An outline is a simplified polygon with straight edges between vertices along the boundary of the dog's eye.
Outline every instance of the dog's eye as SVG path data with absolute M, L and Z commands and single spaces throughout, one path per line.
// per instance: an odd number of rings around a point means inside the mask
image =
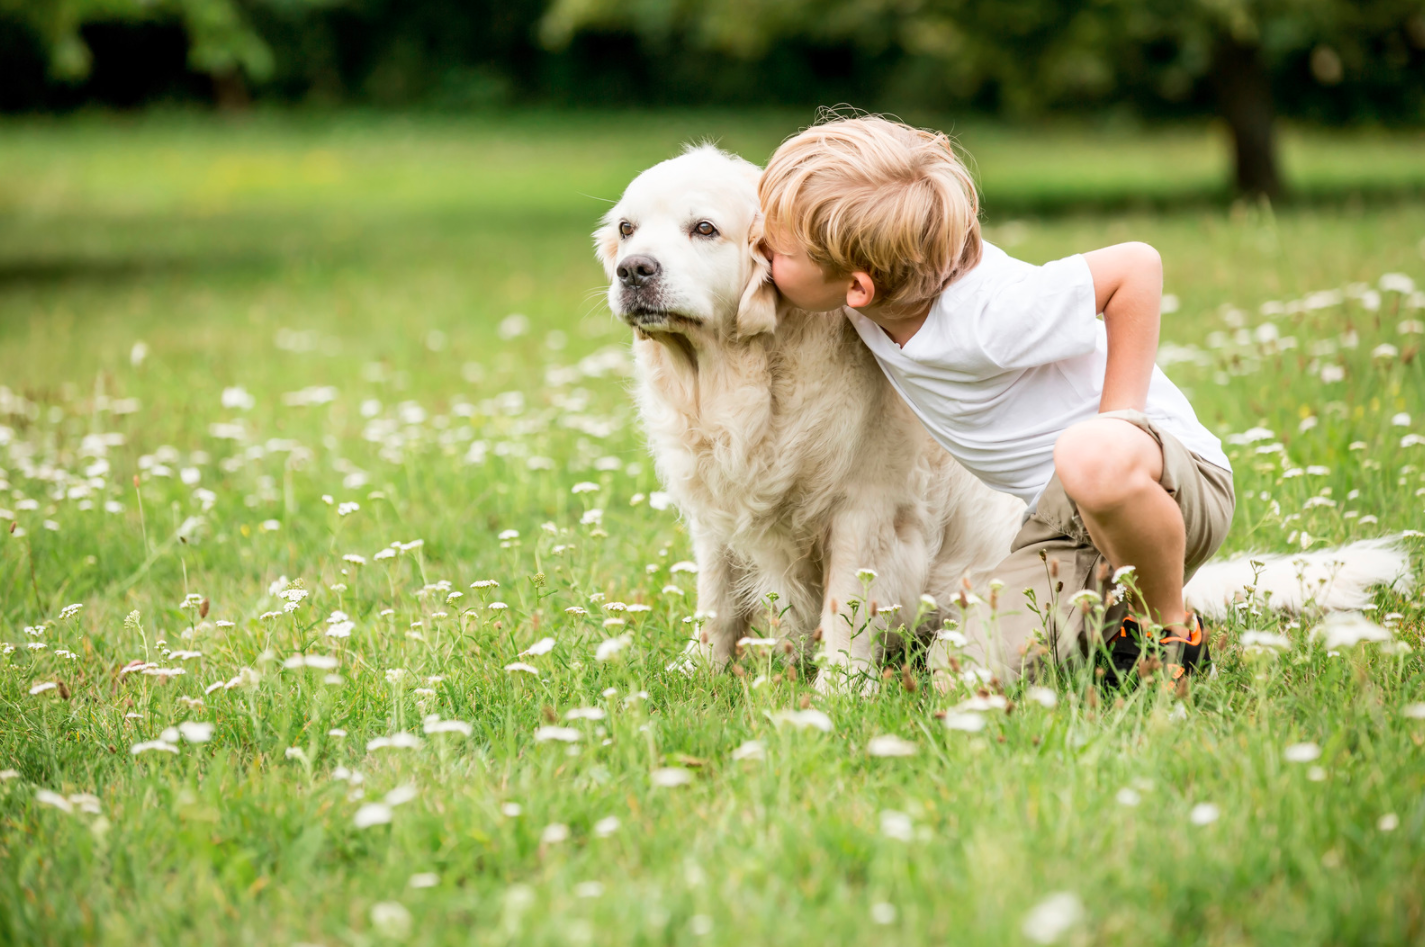
M 694 233 L 701 236 L 708 237 L 715 236 L 718 232 L 714 225 L 710 222 L 705 220 L 697 223 L 694 228 Z
M 634 231 L 634 227 L 629 221 L 622 221 L 619 226 L 619 231 L 622 236 L 630 236 Z

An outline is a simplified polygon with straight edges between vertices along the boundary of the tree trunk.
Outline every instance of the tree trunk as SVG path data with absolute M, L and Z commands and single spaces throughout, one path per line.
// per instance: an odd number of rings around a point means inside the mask
M 1243 44 L 1225 36 L 1219 40 L 1214 52 L 1212 73 L 1218 106 L 1232 133 L 1235 152 L 1236 187 L 1240 193 L 1278 198 L 1283 192 L 1276 151 L 1273 99 L 1269 77 L 1258 46 Z
M 211 73 L 215 101 L 219 111 L 231 113 L 247 111 L 251 104 L 251 98 L 240 68 L 234 67 L 227 70 Z

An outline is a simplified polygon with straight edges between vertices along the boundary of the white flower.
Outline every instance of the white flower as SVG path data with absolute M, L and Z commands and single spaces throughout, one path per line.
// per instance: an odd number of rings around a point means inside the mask
M 1190 820 L 1194 825 L 1205 826 L 1218 820 L 1220 816 L 1220 809 L 1213 803 L 1199 803 L 1193 807 L 1190 813 Z
M 894 905 L 886 902 L 878 902 L 871 905 L 871 915 L 873 923 L 884 926 L 894 924 L 897 918 L 897 911 Z
M 1141 801 L 1141 796 L 1137 791 L 1129 787 L 1124 787 L 1117 792 L 1115 798 L 1117 802 L 1121 805 L 1129 807 L 1135 807 L 1139 805 Z
M 366 558 L 358 554 L 345 554 L 343 557 L 343 561 L 359 566 L 363 566 L 367 564 Z
M 85 606 L 81 603 L 76 603 L 65 606 L 60 612 L 59 617 L 62 620 L 71 618 L 78 614 Z
M 1290 639 L 1283 635 L 1275 633 L 1256 630 L 1248 630 L 1242 634 L 1241 643 L 1245 651 L 1276 651 L 1289 649 L 1291 645 Z
M 507 610 L 509 607 L 506 603 L 499 601 L 489 603 L 488 608 L 497 611 Z
M 584 881 L 575 885 L 573 891 L 575 897 L 582 898 L 594 898 L 601 897 L 604 892 L 604 885 L 598 881 Z
M 571 492 L 575 495 L 590 492 L 597 492 L 601 487 L 596 483 L 585 481 L 575 484 L 572 488 Z
M 466 722 L 458 720 L 436 720 L 427 719 L 422 726 L 425 734 L 458 733 L 464 736 L 470 736 L 473 731 L 472 725 Z
M 518 530 L 508 529 L 498 533 L 498 539 L 505 541 L 517 539 L 519 538 L 520 534 Z
M 732 757 L 733 761 L 752 760 L 764 760 L 766 755 L 765 746 L 760 740 L 749 740 L 744 742 L 732 751 Z
M 386 748 L 407 749 L 420 748 L 421 740 L 413 734 L 402 731 L 387 737 L 378 737 L 368 741 L 366 748 L 368 752 Z
M 1386 832 L 1391 832 L 1395 830 L 1399 827 L 1399 817 L 1394 813 L 1387 813 L 1378 820 L 1377 827 L 1379 831 Z
M 664 511 L 671 505 L 672 501 L 671 495 L 666 492 L 654 491 L 649 494 L 648 501 L 650 508 L 659 511 Z
M 890 838 L 907 842 L 911 841 L 914 836 L 914 828 L 911 818 L 907 814 L 894 810 L 885 810 L 880 813 L 880 826 L 882 834 Z
M 1402 709 L 1402 714 L 1409 719 L 1418 719 L 1425 720 L 1425 702 L 1417 702 L 1408 705 Z
M 601 707 L 582 707 L 569 710 L 565 715 L 565 720 L 576 720 L 580 719 L 599 720 L 605 719 L 606 713 Z
M 204 743 L 210 740 L 214 731 L 214 724 L 206 721 L 185 721 L 178 724 L 177 728 L 183 739 L 190 743 Z
M 1099 604 L 1102 600 L 1101 596 L 1096 592 L 1090 589 L 1083 589 L 1070 596 L 1068 600 L 1069 604 L 1078 607 L 1085 605 L 1092 606 Z
M 774 713 L 771 717 L 775 723 L 787 723 L 800 730 L 810 728 L 829 733 L 833 731 L 834 725 L 830 717 L 822 711 L 815 708 L 808 708 L 799 710 L 785 710 Z
M 1313 636 L 1323 638 L 1325 647 L 1329 651 L 1354 646 L 1363 642 L 1386 642 L 1392 640 L 1390 634 L 1387 630 L 1366 618 L 1362 614 L 1353 612 L 1340 612 L 1331 615 L 1313 631 Z
M 669 568 L 669 572 L 673 574 L 683 572 L 692 574 L 696 574 L 698 570 L 696 563 L 689 561 L 679 561 L 672 564 Z
M 414 889 L 423 889 L 437 886 L 439 882 L 439 874 L 432 872 L 413 874 L 408 880 L 407 886 Z
M 263 532 L 273 532 L 281 529 L 281 521 L 274 519 L 268 519 L 259 524 L 259 529 Z
M 554 647 L 556 643 L 552 637 L 546 637 L 541 639 L 524 651 L 518 656 L 537 656 L 549 653 Z
M 1028 687 L 1025 693 L 1026 697 L 1046 708 L 1051 709 L 1057 705 L 1058 699 L 1056 692 L 1046 687 L 1036 685 Z
M 1085 913 L 1083 905 L 1078 896 L 1071 892 L 1058 892 L 1045 897 L 1027 914 L 1022 923 L 1021 930 L 1025 937 L 1038 944 L 1052 944 L 1057 942 L 1070 930 L 1081 922 Z
M 875 757 L 906 757 L 916 755 L 917 751 L 915 744 L 896 735 L 891 734 L 875 736 L 868 741 L 867 748 L 868 754 Z
M 1121 567 L 1114 572 L 1111 580 L 1115 584 L 1121 583 L 1125 577 L 1135 574 L 1135 567 L 1131 565 L 1127 565 Z
M 1287 762 L 1296 763 L 1306 763 L 1318 759 L 1321 755 L 1321 749 L 1317 744 L 1310 742 L 1289 745 L 1283 751 L 1283 757 Z
M 985 718 L 978 713 L 949 712 L 944 718 L 944 724 L 947 729 L 968 732 L 977 732 L 984 729 L 986 722 Z
M 344 517 L 360 510 L 360 504 L 354 501 L 349 501 L 338 504 L 337 511 L 339 516 Z
M 869 583 L 873 581 L 878 577 L 878 573 L 872 569 L 864 567 L 857 570 L 855 575 L 858 580 L 863 583 Z
M 348 638 L 354 628 L 354 623 L 350 621 L 342 621 L 331 624 L 325 632 L 325 636 L 337 638 Z
M 541 843 L 546 845 L 562 843 L 570 838 L 570 829 L 566 824 L 558 823 L 551 823 L 544 828 L 541 834 Z
M 34 796 L 35 801 L 41 804 L 56 808 L 66 813 L 73 813 L 73 806 L 69 799 L 62 795 L 46 789 L 36 789 Z
M 568 727 L 552 726 L 541 726 L 534 732 L 534 738 L 537 743 L 551 741 L 558 741 L 568 743 L 573 743 L 579 741 L 583 735 L 576 729 Z
M 506 802 L 501 805 L 501 810 L 502 814 L 509 818 L 514 818 L 519 817 L 524 810 L 520 804 L 512 802 Z
M 586 616 L 590 613 L 585 608 L 578 606 L 572 606 L 565 609 L 565 613 L 575 616 Z
M 608 816 L 595 823 L 593 827 L 593 834 L 597 837 L 601 838 L 610 836 L 618 830 L 621 826 L 621 821 L 615 816 Z
M 379 902 L 372 906 L 370 915 L 373 928 L 382 936 L 391 940 L 404 940 L 409 936 L 412 924 L 410 912 L 398 901 Z
M 652 785 L 659 788 L 672 788 L 690 784 L 693 780 L 693 776 L 687 769 L 676 767 L 654 769 L 650 775 Z
M 483 579 L 472 583 L 470 588 L 475 589 L 486 589 L 499 587 L 498 581 L 490 579 Z
M 509 664 L 505 665 L 504 669 L 508 672 L 522 672 L 531 674 L 538 676 L 538 669 L 524 662 L 514 662 Z
M 157 750 L 169 752 L 174 754 L 178 753 L 178 748 L 171 743 L 163 740 L 156 740 L 134 744 L 131 748 L 131 754 L 136 756 L 142 753 L 149 751 Z
M 57 688 L 57 683 L 52 681 L 47 681 L 34 684 L 29 690 L 29 695 L 37 695 Z
M 595 657 L 596 661 L 603 662 L 611 659 L 630 644 L 633 636 L 626 634 L 602 641 L 597 647 Z

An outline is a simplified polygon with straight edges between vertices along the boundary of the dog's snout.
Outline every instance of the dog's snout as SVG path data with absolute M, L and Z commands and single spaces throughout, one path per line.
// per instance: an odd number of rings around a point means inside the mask
M 618 278 L 625 286 L 634 287 L 641 287 L 655 278 L 661 272 L 661 267 L 657 260 L 650 256 L 641 254 L 630 256 L 621 261 L 616 268 L 616 274 Z

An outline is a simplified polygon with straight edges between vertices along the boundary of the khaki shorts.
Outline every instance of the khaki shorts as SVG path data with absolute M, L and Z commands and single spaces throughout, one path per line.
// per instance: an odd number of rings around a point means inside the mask
M 962 653 L 1008 683 L 1020 674 L 1036 638 L 1055 651 L 1059 660 L 1087 653 L 1090 642 L 1084 632 L 1084 614 L 1067 600 L 1076 592 L 1087 588 L 1105 596 L 1113 583 L 1099 578 L 1101 565 L 1111 568 L 1092 542 L 1075 506 L 1055 474 L 1011 544 L 1011 553 L 990 575 L 1004 583 L 995 615 L 967 616 L 967 627 L 962 629 L 969 641 Z M 1137 410 L 1105 412 L 1097 417 L 1123 419 L 1148 433 L 1160 444 L 1163 455 L 1162 485 L 1181 508 L 1186 532 L 1185 582 L 1216 552 L 1228 533 L 1236 505 L 1232 473 L 1199 457 Z M 1105 615 L 1107 627 L 1116 627 L 1127 613 L 1127 603 L 1118 603 Z M 1025 591 L 1033 591 L 1032 602 Z

